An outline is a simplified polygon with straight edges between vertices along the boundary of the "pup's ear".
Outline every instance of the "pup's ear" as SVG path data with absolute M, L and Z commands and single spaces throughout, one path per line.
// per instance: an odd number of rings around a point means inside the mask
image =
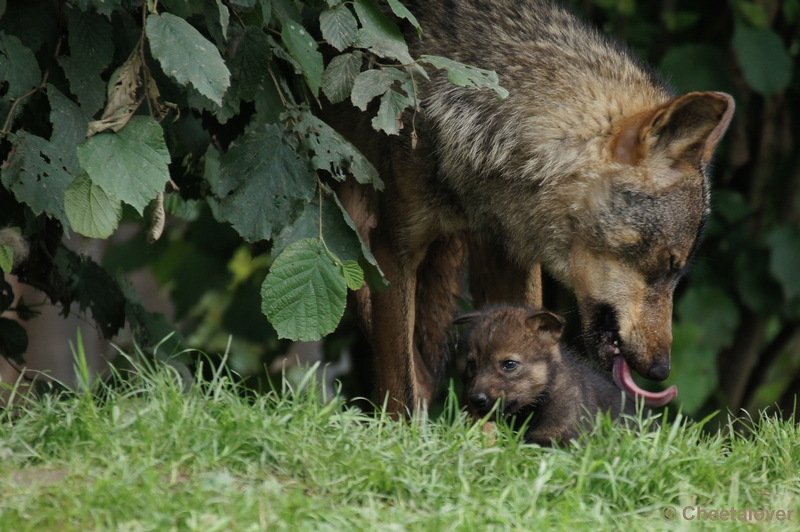
M 470 313 L 464 314 L 455 318 L 453 322 L 454 325 L 458 325 L 467 323 L 471 323 L 475 319 L 480 316 L 480 312 L 475 311 Z
M 556 343 L 560 340 L 566 322 L 563 317 L 550 311 L 544 310 L 539 310 L 534 312 L 527 317 L 526 322 L 533 332 L 537 334 L 545 337 Z
M 673 99 L 657 108 L 630 118 L 616 135 L 613 142 L 614 159 L 618 162 L 635 165 L 648 156 L 660 153 L 676 162 L 682 162 L 695 167 L 708 165 L 715 149 L 730 123 L 735 107 L 734 99 L 729 95 L 719 92 L 692 92 Z

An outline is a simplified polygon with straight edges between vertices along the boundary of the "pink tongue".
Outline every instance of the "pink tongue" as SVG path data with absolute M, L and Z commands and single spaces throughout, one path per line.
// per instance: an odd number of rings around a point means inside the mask
M 618 356 L 614 359 L 613 370 L 613 378 L 615 383 L 620 389 L 625 391 L 628 397 L 632 399 L 636 398 L 643 399 L 647 407 L 656 408 L 666 405 L 676 397 L 678 392 L 676 386 L 674 385 L 661 392 L 656 393 L 643 390 L 637 386 L 632 377 L 630 368 L 626 360 L 622 356 Z

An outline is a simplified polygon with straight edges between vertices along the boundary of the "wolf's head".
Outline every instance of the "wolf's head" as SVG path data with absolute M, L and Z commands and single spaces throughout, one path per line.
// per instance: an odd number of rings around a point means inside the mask
M 457 319 L 455 323 L 470 323 L 467 366 L 464 376 L 464 394 L 466 403 L 478 415 L 486 415 L 502 398 L 502 414 L 513 415 L 535 404 L 552 382 L 554 373 L 561 360 L 559 344 L 565 320 L 559 316 L 546 310 L 512 307 L 499 307 L 481 312 L 470 313 Z
M 574 214 L 572 222 L 574 231 L 566 274 L 575 291 L 579 305 L 585 340 L 589 351 L 606 370 L 611 368 L 615 357 L 619 355 L 642 376 L 660 381 L 669 377 L 673 291 L 699 242 L 709 210 L 708 166 L 714 150 L 730 122 L 734 108 L 733 98 L 723 93 L 688 93 L 653 109 L 628 117 L 620 123 L 605 151 L 610 163 L 594 189 L 587 192 L 584 208 Z

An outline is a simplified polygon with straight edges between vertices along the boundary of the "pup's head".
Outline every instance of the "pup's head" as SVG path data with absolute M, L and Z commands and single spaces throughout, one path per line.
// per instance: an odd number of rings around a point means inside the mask
M 587 349 L 603 368 L 610 370 L 617 355 L 625 357 L 618 362 L 632 366 L 641 376 L 658 381 L 666 379 L 670 372 L 671 323 L 673 291 L 699 242 L 709 211 L 709 189 L 707 171 L 714 149 L 727 128 L 734 110 L 734 100 L 726 94 L 707 92 L 683 95 L 655 108 L 626 118 L 619 123 L 605 151 L 609 163 L 579 205 L 574 206 L 572 222 L 574 233 L 568 260 L 561 272 L 562 278 L 575 288 Z
M 563 318 L 547 310 L 510 307 L 501 307 L 465 315 L 455 320 L 456 324 L 469 323 L 467 367 L 464 376 L 464 396 L 469 408 L 479 415 L 489 412 L 498 400 L 502 399 L 503 414 L 512 415 L 535 403 L 552 381 L 554 370 L 562 359 L 558 344 L 563 330 L 564 322 Z

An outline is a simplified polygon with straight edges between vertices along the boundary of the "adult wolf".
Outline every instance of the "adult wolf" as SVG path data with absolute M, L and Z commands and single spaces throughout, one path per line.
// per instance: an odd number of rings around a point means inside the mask
M 378 135 L 368 127 L 341 128 L 377 167 L 387 186 L 381 195 L 348 183 L 339 193 L 390 282 L 388 293 L 370 293 L 364 288 L 357 294 L 361 315 L 376 356 L 379 397 L 390 396 L 390 409 L 424 406 L 430 398 L 445 360 L 446 332 L 453 318 L 464 250 L 469 249 L 470 290 L 477 306 L 495 302 L 541 306 L 539 263 L 576 293 L 587 349 L 602 367 L 623 373 L 631 367 L 644 377 L 663 381 L 670 373 L 672 293 L 702 233 L 709 209 L 708 168 L 714 149 L 729 124 L 735 106 L 730 95 L 700 91 L 676 97 L 653 72 L 622 45 L 603 35 L 554 2 L 526 0 L 423 0 L 406 2 L 425 30 L 422 39 L 407 35 L 413 53 L 437 54 L 496 72 L 510 96 L 499 102 L 492 91 L 450 85 L 442 73 L 431 73 L 431 82 L 418 82 L 422 110 L 415 116 L 407 111 L 401 136 Z M 631 393 L 632 379 L 617 379 Z

